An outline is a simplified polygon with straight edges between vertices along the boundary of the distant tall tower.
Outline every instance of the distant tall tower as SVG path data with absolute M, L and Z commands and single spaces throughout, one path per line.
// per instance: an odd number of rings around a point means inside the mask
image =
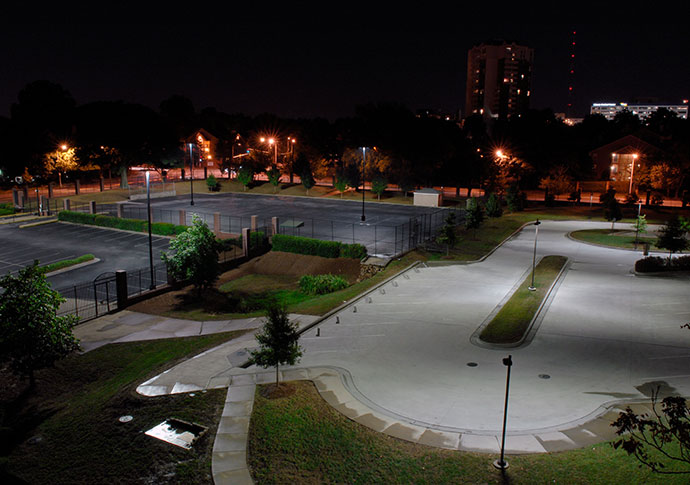
M 513 42 L 501 40 L 492 40 L 473 47 L 468 53 L 466 98 L 465 111 L 467 115 L 480 114 L 497 118 L 508 118 L 515 115 L 519 116 L 529 108 L 532 68 L 534 53 L 533 49 Z
M 571 33 L 570 58 L 570 67 L 569 71 L 568 84 L 568 98 L 566 114 L 566 118 L 571 118 L 572 114 L 573 107 L 575 95 L 574 89 L 575 81 L 575 59 L 576 37 L 576 31 L 572 29 Z

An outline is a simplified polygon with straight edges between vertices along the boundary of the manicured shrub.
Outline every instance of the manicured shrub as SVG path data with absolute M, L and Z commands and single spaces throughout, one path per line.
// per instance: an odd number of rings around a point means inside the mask
M 340 251 L 340 257 L 345 258 L 357 259 L 361 259 L 365 258 L 368 254 L 367 248 L 360 244 L 354 243 L 356 244 L 341 244 Z
M 148 223 L 146 220 L 132 219 L 126 219 L 103 215 L 99 215 L 68 211 L 61 211 L 58 215 L 58 219 L 62 221 L 93 225 L 137 232 L 144 232 L 148 231 Z M 154 222 L 151 228 L 153 234 L 166 236 L 179 235 L 187 229 L 187 226 L 175 225 L 170 223 Z
M 1 203 L 0 206 L 0 216 L 14 214 L 16 211 L 12 203 Z
M 72 211 L 61 211 L 58 215 L 58 220 L 67 222 L 71 222 L 83 224 L 87 224 L 94 225 L 96 216 L 97 215 L 85 213 Z
M 336 258 L 340 256 L 340 251 L 341 243 L 336 241 L 323 241 L 305 237 L 277 234 L 273 236 L 273 250 L 301 254 L 319 256 L 329 258 Z
M 331 274 L 323 274 L 321 275 L 305 275 L 300 278 L 299 282 L 300 290 L 305 293 L 317 295 L 325 294 L 347 288 L 348 284 L 346 280 L 339 276 Z
M 636 261 L 635 266 L 635 271 L 643 273 L 646 272 L 659 272 L 668 270 L 667 263 L 667 259 L 655 256 L 650 256 Z

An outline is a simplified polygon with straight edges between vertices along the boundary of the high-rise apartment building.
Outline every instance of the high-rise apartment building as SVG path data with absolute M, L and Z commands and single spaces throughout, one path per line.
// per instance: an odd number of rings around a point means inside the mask
M 534 55 L 533 49 L 513 42 L 500 40 L 486 42 L 473 47 L 468 53 L 466 101 L 465 110 L 466 115 L 479 114 L 496 118 L 506 118 L 524 113 L 529 107 L 532 67 Z

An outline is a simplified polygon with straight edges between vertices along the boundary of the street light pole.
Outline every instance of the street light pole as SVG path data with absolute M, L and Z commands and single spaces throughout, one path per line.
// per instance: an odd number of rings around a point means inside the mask
M 535 274 L 536 251 L 537 247 L 538 227 L 541 223 L 538 218 L 534 224 L 535 226 L 535 237 L 534 244 L 532 272 L 531 283 L 529 287 L 529 291 L 535 291 L 536 289 L 534 282 Z
M 151 216 L 150 193 L 150 173 L 147 169 L 146 174 L 147 203 L 148 225 L 148 235 L 149 249 L 150 271 L 150 288 L 151 290 L 155 289 L 154 274 L 153 258 L 152 241 Z
M 507 416 L 509 392 L 510 378 L 511 369 L 512 365 L 512 357 L 510 354 L 507 358 L 503 358 L 503 363 L 507 368 L 507 375 L 505 399 L 503 425 L 501 449 L 501 454 L 499 460 L 494 461 L 493 465 L 497 468 L 503 470 L 508 469 L 508 462 L 505 461 L 504 457 Z
M 363 156 L 362 161 L 362 209 L 361 222 L 364 222 L 366 220 L 365 211 L 365 169 L 366 147 L 362 147 Z
M 191 200 L 190 205 L 194 206 L 193 189 L 193 161 L 192 142 L 187 145 L 189 146 L 190 162 L 190 190 Z
M 631 170 L 630 179 L 629 190 L 629 194 L 632 194 L 633 180 L 634 174 L 635 162 L 638 157 L 637 153 L 632 155 Z

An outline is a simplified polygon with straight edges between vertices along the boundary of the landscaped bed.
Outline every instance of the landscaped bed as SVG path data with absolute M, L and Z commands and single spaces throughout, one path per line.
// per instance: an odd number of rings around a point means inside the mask
M 131 310 L 188 319 L 201 320 L 239 318 L 263 315 L 266 304 L 272 300 L 285 303 L 290 312 L 310 314 L 321 314 L 362 291 L 373 281 L 378 281 L 372 278 L 358 282 L 360 275 L 360 260 L 348 258 L 328 258 L 272 251 L 249 261 L 232 270 L 223 273 L 214 288 L 205 292 L 199 298 L 190 286 L 160 295 L 130 307 Z M 300 290 L 299 283 L 301 275 L 332 274 L 342 277 L 350 284 L 349 288 L 324 295 L 310 295 Z
M 243 331 L 202 336 L 107 345 L 82 355 L 73 355 L 57 363 L 55 368 L 38 371 L 36 388 L 28 392 L 25 383 L 15 378 L 4 369 L 0 367 L 0 431 L 0 483 L 16 483 L 16 476 L 29 483 L 211 483 L 211 455 L 216 429 L 226 396 L 226 389 L 151 398 L 138 395 L 134 390 L 138 384 L 180 361 L 241 335 Z M 209 430 L 189 451 L 144 435 L 144 431 L 169 418 L 175 418 L 208 426 Z M 134 416 L 130 422 L 122 423 L 117 419 L 124 415 Z
M 491 464 L 498 456 L 433 448 L 404 441 L 371 430 L 350 420 L 327 404 L 309 380 L 282 384 L 292 387 L 292 392 L 283 391 L 280 399 L 268 399 L 261 385 L 257 390 L 250 427 L 247 463 L 255 483 L 419 483 L 442 484 L 448 483 L 527 484 L 539 483 L 578 484 L 640 483 L 651 484 L 687 484 L 687 476 L 659 476 L 640 466 L 638 461 L 621 450 L 616 450 L 607 442 L 577 450 L 557 453 L 508 456 L 510 465 L 505 478 Z M 678 468 L 668 460 L 663 460 L 670 471 Z
M 532 274 L 530 273 L 481 333 L 480 338 L 483 342 L 505 344 L 516 343 L 520 341 L 528 330 L 531 322 L 554 281 L 555 281 L 567 260 L 564 256 L 545 256 L 536 266 L 534 274 L 534 291 L 529 289 L 532 282 Z

